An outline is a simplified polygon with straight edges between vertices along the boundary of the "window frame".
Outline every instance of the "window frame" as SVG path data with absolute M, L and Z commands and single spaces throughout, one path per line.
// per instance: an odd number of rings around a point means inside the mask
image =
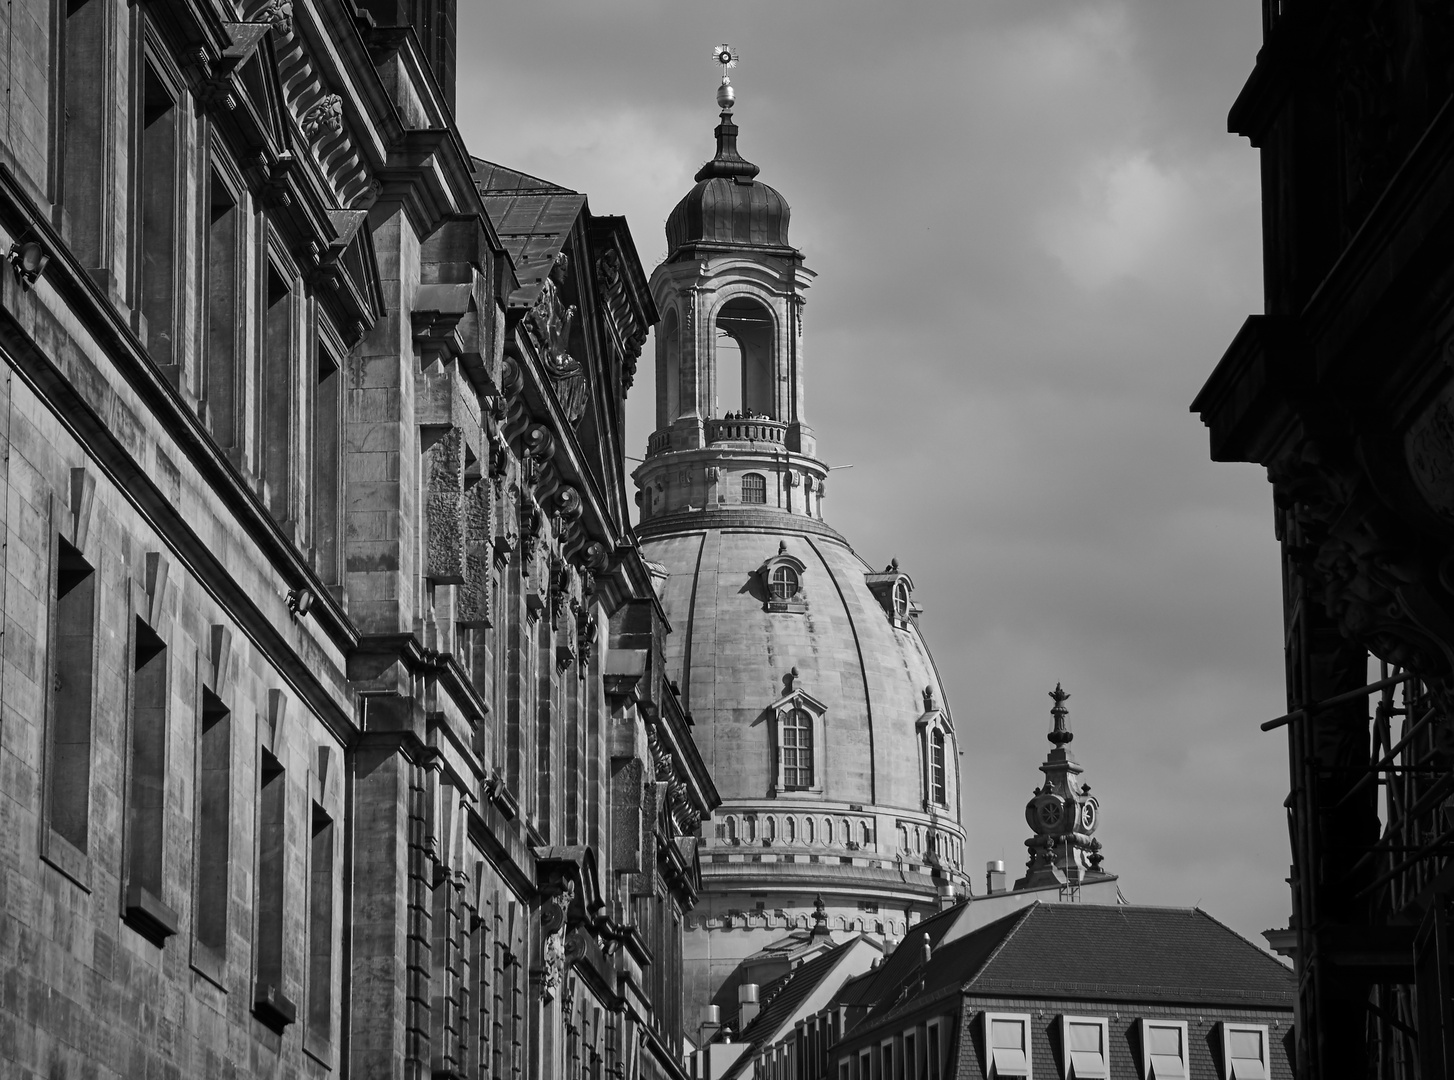
M 987 1080 L 995 1080 L 999 1077 L 1013 1077 L 1019 1080 L 1033 1080 L 1032 1016 L 1028 1013 L 986 1011 L 982 1013 L 984 1059 L 984 1069 Z M 1022 1046 L 1018 1052 L 1024 1059 L 1024 1071 L 1001 1071 L 1000 1061 L 995 1052 L 997 1048 L 992 1042 L 994 1024 L 1012 1023 L 1019 1025 L 1022 1033 Z M 1006 1065 L 1008 1069 L 1012 1062 L 1011 1054 L 1006 1053 Z M 1006 1047 L 1007 1052 L 1012 1048 Z
M 767 474 L 755 472 L 744 472 L 740 480 L 740 501 L 742 505 L 753 506 L 767 506 Z M 761 499 L 749 498 L 749 481 L 754 481 L 761 484 Z M 756 490 L 755 482 L 751 487 Z
M 1109 1018 L 1062 1014 L 1060 1018 L 1060 1029 L 1062 1052 L 1062 1080 L 1106 1080 L 1109 1076 Z M 1078 1067 L 1075 1061 L 1070 1038 L 1072 1026 L 1094 1026 L 1099 1028 L 1101 1037 L 1100 1065 L 1084 1070 Z
M 1186 1021 L 1179 1021 L 1142 1017 L 1137 1019 L 1143 1080 L 1190 1080 L 1189 1057 L 1188 1025 Z M 1151 1029 L 1175 1029 L 1179 1031 L 1181 1051 L 1179 1072 L 1163 1071 L 1154 1068 L 1153 1057 L 1150 1051 L 1148 1035 Z M 1159 1057 L 1164 1057 L 1169 1055 L 1155 1055 Z
M 1271 1045 L 1269 1025 L 1234 1021 L 1221 1021 L 1222 1065 L 1223 1080 L 1269 1080 L 1271 1073 Z M 1262 1057 L 1259 1070 L 1245 1071 L 1237 1071 L 1231 1051 L 1231 1039 L 1233 1034 L 1240 1032 L 1255 1032 L 1261 1036 Z

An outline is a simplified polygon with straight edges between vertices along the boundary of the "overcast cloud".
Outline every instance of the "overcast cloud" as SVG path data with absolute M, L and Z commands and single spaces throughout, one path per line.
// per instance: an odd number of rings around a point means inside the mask
M 1186 409 L 1246 315 L 1261 309 L 1257 153 L 1224 130 L 1226 113 L 1253 64 L 1261 31 L 1257 0 L 1008 0 L 884 3 L 841 0 L 461 4 L 459 117 L 472 152 L 588 193 L 594 213 L 627 215 L 648 273 L 664 254 L 663 221 L 713 147 L 716 42 L 736 45 L 740 149 L 793 205 L 792 239 L 818 274 L 806 307 L 807 411 L 833 473 L 824 515 L 875 565 L 897 556 L 911 576 L 962 739 L 966 823 L 978 891 L 987 858 L 1024 866 L 1024 804 L 1040 779 L 1052 686 L 1068 688 L 1075 749 L 1101 802 L 1106 864 L 1133 903 L 1200 905 L 1249 936 L 1288 921 L 1285 739 L 1258 731 L 1258 722 L 1283 712 L 1278 566 L 1268 486 L 1260 469 L 1209 462 L 1204 428 Z M 630 453 L 640 456 L 654 421 L 650 342 L 630 407 Z

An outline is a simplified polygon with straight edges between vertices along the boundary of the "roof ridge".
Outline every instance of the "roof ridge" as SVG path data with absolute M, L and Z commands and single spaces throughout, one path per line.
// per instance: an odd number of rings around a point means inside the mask
M 1042 901 L 1037 900 L 1012 915 L 1018 916 L 999 941 L 980 964 L 974 975 L 960 983 L 962 989 L 970 987 L 981 976 L 1036 910 L 1047 907 Z M 979 929 L 985 929 L 996 924 L 991 923 Z
M 548 192 L 560 194 L 582 194 L 576 191 L 513 167 L 479 157 L 471 156 L 470 160 L 473 167 L 484 166 L 490 169 L 510 173 L 527 181 L 534 181 L 535 187 L 520 187 L 509 189 L 487 189 L 488 193 L 495 196 L 535 192 Z M 479 168 L 472 168 L 471 172 L 478 172 Z
M 1242 935 L 1236 930 L 1198 906 L 1190 909 L 1226 931 L 1261 957 L 1274 965 L 1279 970 L 1285 973 L 1292 970 L 1267 950 Z

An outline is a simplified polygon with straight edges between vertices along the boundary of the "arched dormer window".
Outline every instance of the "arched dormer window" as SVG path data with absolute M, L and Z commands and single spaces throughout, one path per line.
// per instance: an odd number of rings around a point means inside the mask
M 821 795 L 823 756 L 822 726 L 827 707 L 800 687 L 798 673 L 795 667 L 784 680 L 786 693 L 769 707 L 775 763 L 774 794 L 778 796 L 801 797 Z
M 925 710 L 917 722 L 920 744 L 923 802 L 925 811 L 946 810 L 957 803 L 959 792 L 952 747 L 954 736 L 948 714 L 939 708 L 932 687 L 926 687 L 923 692 Z
M 742 503 L 747 504 L 761 505 L 766 503 L 766 480 L 763 475 L 755 473 L 745 473 L 742 478 Z
M 758 569 L 760 583 L 766 595 L 765 610 L 772 612 L 792 612 L 799 613 L 807 611 L 804 577 L 807 567 L 803 561 L 790 553 L 785 540 L 779 542 L 778 552 L 766 560 Z
M 865 575 L 868 586 L 896 629 L 908 629 L 911 620 L 918 615 L 919 609 L 912 599 L 913 583 L 908 576 L 900 571 L 896 558 L 880 573 L 872 573 Z

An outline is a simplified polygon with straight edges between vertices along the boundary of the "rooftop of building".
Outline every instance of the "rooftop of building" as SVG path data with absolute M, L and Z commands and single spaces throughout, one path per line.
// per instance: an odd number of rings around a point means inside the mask
M 1293 1008 L 1295 977 L 1287 966 L 1201 909 L 1036 903 L 938 947 L 958 909 L 952 909 L 916 927 L 878 971 L 866 989 L 856 988 L 857 1003 L 871 1010 L 855 1035 L 952 994 L 1137 1002 L 1179 1003 L 1287 1010 Z M 927 963 L 922 948 L 927 936 L 930 946 Z

